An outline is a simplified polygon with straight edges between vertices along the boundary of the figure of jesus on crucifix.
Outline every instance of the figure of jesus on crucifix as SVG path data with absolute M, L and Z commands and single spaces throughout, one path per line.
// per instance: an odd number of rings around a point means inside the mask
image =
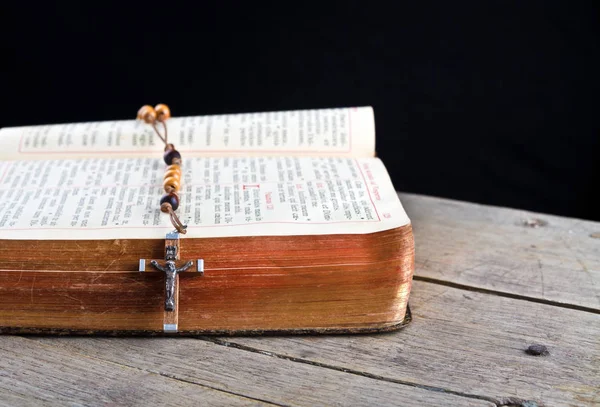
M 177 246 L 166 246 L 165 266 L 159 265 L 157 261 L 153 260 L 151 261 L 151 265 L 157 269 L 164 272 L 166 277 L 166 288 L 165 311 L 174 311 L 175 309 L 174 293 L 175 289 L 175 281 L 177 274 L 186 270 L 193 265 L 193 261 L 188 262 L 180 268 L 176 268 L 175 262 L 177 253 Z

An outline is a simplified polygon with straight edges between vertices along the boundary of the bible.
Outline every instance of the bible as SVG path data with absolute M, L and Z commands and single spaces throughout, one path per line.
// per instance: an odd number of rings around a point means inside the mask
M 188 226 L 186 234 L 177 233 L 158 205 L 162 193 L 162 147 L 150 127 L 138 121 L 130 120 L 5 128 L 0 131 L 0 333 L 151 335 L 345 333 L 380 332 L 401 328 L 410 320 L 408 305 L 414 267 L 414 244 L 410 221 L 401 204 L 383 163 L 376 157 L 374 112 L 371 107 L 357 107 L 171 118 L 168 123 L 169 136 L 183 156 L 179 217 Z

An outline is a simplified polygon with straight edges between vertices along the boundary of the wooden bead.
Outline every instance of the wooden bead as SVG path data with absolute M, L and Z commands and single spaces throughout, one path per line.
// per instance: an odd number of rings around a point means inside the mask
M 176 178 L 177 180 L 181 180 L 181 172 L 174 169 L 175 170 L 166 171 L 164 175 L 164 179 L 166 180 L 167 178 L 172 177 Z
M 162 197 L 160 201 L 161 209 L 161 211 L 166 212 L 168 212 L 168 208 L 169 204 L 171 206 L 173 210 L 177 210 L 179 205 L 179 198 L 177 194 L 173 192 L 170 192 Z
M 148 105 L 144 105 L 138 110 L 137 117 L 138 119 L 150 124 L 155 122 L 156 118 L 156 112 L 153 107 Z
M 181 168 L 180 165 L 176 164 L 172 164 L 172 165 L 167 166 L 165 171 L 167 172 L 172 170 L 176 170 L 180 172 L 181 172 Z
M 165 151 L 164 156 L 164 160 L 167 165 L 171 165 L 175 159 L 179 160 L 182 158 L 181 157 L 180 153 L 176 150 L 172 149 L 173 150 L 169 150 Z
M 180 180 L 175 178 L 176 177 L 170 177 L 166 179 L 165 179 L 163 183 L 163 186 L 166 192 L 179 191 L 180 187 Z
M 170 118 L 171 116 L 170 110 L 168 106 L 164 104 L 160 104 L 156 105 L 154 109 L 155 109 L 157 116 L 157 120 L 162 122 Z

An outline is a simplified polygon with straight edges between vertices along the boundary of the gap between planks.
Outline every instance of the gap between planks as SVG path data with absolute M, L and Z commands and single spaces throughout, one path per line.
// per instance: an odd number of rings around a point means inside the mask
M 144 369 L 137 367 L 119 363 L 113 362 L 114 363 L 126 367 L 132 367 L 144 372 L 157 374 L 158 375 L 169 379 L 202 387 L 217 391 L 223 393 L 236 396 L 254 401 L 256 401 L 270 405 L 281 407 L 285 407 L 285 405 L 266 400 L 235 392 L 226 390 L 216 387 L 178 377 L 174 375 L 170 375 L 162 372 L 154 372 Z M 105 359 L 97 359 L 103 361 Z
M 508 398 L 505 400 L 499 400 L 495 398 L 461 392 L 449 389 L 407 381 L 390 378 L 362 371 L 355 370 L 322 363 L 262 350 L 248 346 L 232 342 L 219 338 L 214 338 L 202 336 L 194 338 L 187 338 L 201 340 L 225 347 L 258 354 L 263 356 L 272 357 L 302 364 L 366 378 L 416 388 L 427 391 L 448 394 L 469 399 L 484 401 L 491 403 L 495 406 L 518 405 L 529 400 L 524 399 Z M 179 377 L 173 374 L 168 374 L 164 372 L 146 369 L 133 365 L 121 362 L 116 362 L 112 360 L 89 355 L 81 352 L 73 352 L 82 357 L 94 360 L 98 360 L 113 365 L 137 370 L 145 373 L 154 374 L 168 379 L 198 386 L 231 395 L 275 406 L 282 407 L 286 405 L 267 400 L 250 396 L 242 393 L 230 391 L 191 380 Z M 36 341 L 27 336 L 18 336 L 23 339 L 32 341 L 50 349 L 57 348 L 45 342 Z M 176 341 L 179 338 L 171 338 Z
M 600 232 L 600 223 L 514 209 L 489 206 L 439 198 L 401 193 L 400 198 L 412 222 L 415 239 L 416 265 L 416 274 L 424 277 L 505 292 L 552 301 L 558 304 L 570 304 L 600 310 L 600 240 L 592 238 Z
M 526 296 L 520 294 L 516 294 L 508 292 L 493 290 L 485 288 L 467 285 L 444 280 L 437 279 L 429 277 L 413 275 L 413 279 L 419 281 L 455 288 L 463 290 L 502 297 L 548 305 L 585 312 L 596 314 L 600 314 L 600 309 L 598 309 L 567 303 L 562 303 L 546 299 Z
M 219 343 L 225 346 L 233 347 L 293 361 L 300 363 L 304 363 L 344 372 L 367 377 L 388 382 L 402 384 L 428 390 L 457 395 L 464 397 L 492 402 L 499 406 L 510 405 L 519 405 L 533 400 L 516 397 L 517 395 L 507 397 L 503 394 L 510 394 L 510 392 L 502 394 L 502 390 L 497 390 L 493 397 L 485 394 L 472 394 L 467 391 L 461 391 L 461 389 L 453 389 L 442 383 L 436 383 L 433 385 L 427 385 L 419 383 L 414 380 L 406 380 L 401 377 L 396 378 L 384 375 L 382 371 L 371 373 L 359 368 L 360 369 L 352 368 L 353 364 L 335 363 L 331 360 L 324 359 L 317 361 L 313 359 L 309 360 L 303 356 L 303 352 L 281 352 L 281 347 L 276 345 L 275 350 L 253 346 L 257 343 L 258 338 L 251 338 L 247 341 L 243 341 L 246 338 L 234 339 L 214 338 L 204 337 L 202 339 Z M 460 297 L 460 292 L 468 291 L 459 288 L 450 287 L 457 290 L 456 296 Z M 387 334 L 382 336 L 374 335 L 370 337 L 376 338 L 380 337 L 382 338 L 389 337 L 394 334 Z M 499 297 L 486 292 L 480 293 L 485 296 L 489 295 L 490 299 L 494 297 Z M 417 300 L 418 306 L 413 309 L 418 311 L 422 301 Z M 288 345 L 293 346 L 294 341 L 291 337 L 287 337 L 291 340 Z M 307 347 L 311 344 L 300 338 Z M 550 363 L 557 355 L 553 355 L 553 358 L 545 360 Z M 542 362 L 544 359 L 532 359 L 532 361 Z M 524 349 L 517 348 L 516 355 Z M 536 401 L 538 406 L 544 405 L 539 401 Z M 399 332 L 398 336 L 405 334 L 405 332 Z M 509 297 L 509 301 L 516 298 Z M 287 338 L 282 338 L 284 343 Z M 345 346 L 341 342 L 339 346 Z M 417 322 L 418 324 L 418 317 L 415 317 Z M 593 339 L 593 337 L 588 337 L 588 339 Z M 543 303 L 540 305 L 549 305 Z M 516 363 L 512 360 L 510 363 Z M 477 353 L 476 349 L 473 353 Z M 439 294 L 433 297 L 436 298 Z M 519 307 L 517 303 L 515 306 Z M 410 324 L 408 328 L 410 331 Z
M 313 366 L 372 379 L 417 388 L 424 390 L 454 395 L 466 398 L 485 401 L 492 403 L 497 406 L 503 406 L 502 401 L 489 397 L 459 392 L 448 389 L 411 382 L 402 380 L 394 379 L 361 371 L 336 366 L 295 357 L 288 356 L 272 352 L 266 351 L 218 338 L 204 337 L 197 337 L 196 339 L 207 341 L 218 345 L 237 349 L 286 360 L 298 363 L 307 364 Z
M 337 374 L 347 374 L 358 376 L 363 379 L 374 380 L 386 383 L 392 383 L 407 388 L 414 388 L 426 392 L 431 391 L 441 395 L 445 394 L 449 397 L 457 397 L 454 401 L 462 399 L 466 401 L 468 405 L 487 406 L 491 407 L 498 406 L 495 402 L 484 397 L 477 396 L 471 397 L 455 392 L 424 385 L 414 384 L 380 378 L 376 375 L 362 374 L 356 374 L 351 370 L 310 362 L 295 358 L 289 358 L 282 355 L 276 355 L 271 353 L 253 349 L 249 347 L 237 346 L 230 346 L 217 338 L 208 339 L 204 337 L 188 338 L 173 338 L 169 340 L 176 341 L 179 339 L 198 340 L 202 342 L 210 343 L 218 347 L 230 348 L 251 354 L 259 355 L 259 357 L 273 357 L 302 365 L 307 365 L 313 368 L 323 369 L 335 372 Z M 166 378 L 175 380 L 189 384 L 195 384 L 209 389 L 252 400 L 277 406 L 295 405 L 291 403 L 283 404 L 257 397 L 250 396 L 240 392 L 227 391 L 220 388 L 200 383 L 191 379 L 182 378 L 175 374 L 169 374 L 152 369 L 144 368 L 132 364 L 120 362 L 115 362 L 114 360 L 89 354 L 79 351 L 70 349 L 70 352 L 90 359 L 108 363 L 127 368 L 132 368 L 147 373 L 155 374 Z M 32 337 L 22 336 L 22 338 L 39 344 L 41 343 L 48 348 L 54 348 L 58 350 L 64 350 L 67 348 L 50 344 L 42 337 Z M 43 339 L 41 340 L 35 340 L 35 338 Z M 445 400 L 445 402 L 450 402 L 450 400 Z M 434 399 L 439 396 L 433 396 Z M 471 402 L 480 402 L 475 404 Z

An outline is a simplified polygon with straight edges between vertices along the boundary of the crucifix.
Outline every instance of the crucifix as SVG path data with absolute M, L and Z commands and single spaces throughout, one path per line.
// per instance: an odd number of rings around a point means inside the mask
M 163 327 L 164 333 L 176 333 L 178 330 L 178 311 L 179 289 L 179 274 L 183 272 L 192 271 L 204 275 L 204 265 L 202 259 L 196 259 L 196 268 L 192 268 L 194 261 L 184 261 L 180 260 L 179 232 L 171 232 L 166 234 L 165 245 L 165 260 L 149 259 L 140 259 L 139 264 L 139 272 L 158 271 L 163 272 L 165 276 L 164 312 Z M 148 261 L 153 268 L 146 271 L 146 264 Z

